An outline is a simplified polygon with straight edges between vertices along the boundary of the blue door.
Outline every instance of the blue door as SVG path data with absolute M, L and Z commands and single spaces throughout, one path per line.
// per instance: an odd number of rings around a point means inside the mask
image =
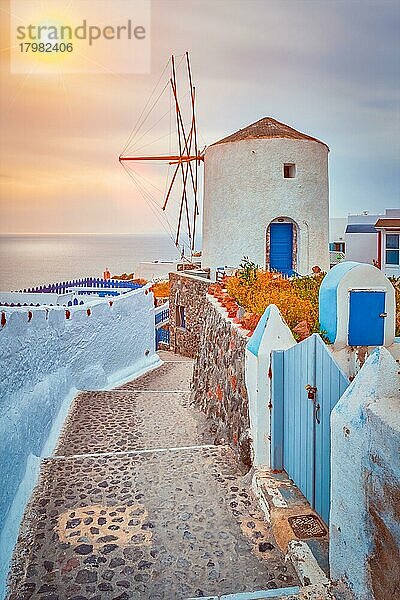
M 349 320 L 348 343 L 351 346 L 376 346 L 383 345 L 384 341 L 385 309 L 385 297 L 386 293 L 382 291 L 356 290 L 350 291 L 349 308 Z M 368 322 L 368 327 L 365 326 Z
M 282 273 L 290 273 L 293 269 L 293 223 L 270 223 L 270 269 L 278 271 Z

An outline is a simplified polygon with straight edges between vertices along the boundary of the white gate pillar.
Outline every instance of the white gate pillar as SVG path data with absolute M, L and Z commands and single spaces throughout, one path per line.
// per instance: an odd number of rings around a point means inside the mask
M 270 455 L 271 441 L 270 432 L 271 410 L 270 368 L 271 364 L 271 351 L 276 350 L 283 350 L 294 346 L 296 342 L 289 328 L 284 321 L 276 305 L 270 305 L 266 309 L 246 347 L 245 358 L 245 378 L 249 404 L 250 432 L 252 440 L 253 462 L 255 467 L 270 468 Z

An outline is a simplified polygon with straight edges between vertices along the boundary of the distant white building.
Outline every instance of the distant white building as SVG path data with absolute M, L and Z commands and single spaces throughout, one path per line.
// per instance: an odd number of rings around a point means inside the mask
M 385 214 L 380 217 L 374 225 L 378 232 L 377 249 L 378 258 L 377 259 L 378 266 L 384 271 L 387 276 L 391 276 L 400 277 L 400 209 L 387 209 Z
M 245 256 L 265 268 L 290 273 L 294 271 L 303 274 L 310 273 L 315 264 L 324 270 L 329 268 L 328 232 L 329 228 L 328 157 L 329 150 L 326 144 L 273 119 L 266 117 L 208 147 L 205 154 L 202 267 L 214 271 L 219 267 L 237 267 Z
M 345 232 L 347 224 L 347 218 L 330 218 L 329 223 L 329 240 L 330 262 L 331 267 L 341 262 L 345 259 Z
M 377 264 L 377 240 L 378 234 L 375 228 L 375 224 L 381 215 L 377 214 L 373 214 L 363 213 L 364 214 L 348 215 L 345 236 L 346 250 L 345 248 L 346 260 L 371 264 Z
M 364 213 L 360 215 L 349 215 L 345 232 L 345 250 L 346 260 L 375 264 L 388 276 L 400 277 L 400 209 L 386 209 L 385 214 L 372 214 Z
M 345 232 L 347 224 L 347 220 L 346 216 L 341 218 L 330 218 L 329 223 L 329 247 L 330 251 L 345 252 Z

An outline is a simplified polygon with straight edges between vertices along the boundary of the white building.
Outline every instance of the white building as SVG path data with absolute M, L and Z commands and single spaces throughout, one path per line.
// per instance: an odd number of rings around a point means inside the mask
M 348 215 L 345 233 L 345 245 L 346 261 L 362 262 L 370 264 L 375 264 L 377 260 L 377 231 L 375 228 L 375 224 L 381 215 L 377 214 L 370 214 L 366 212 L 361 214 Z
M 329 223 L 329 240 L 330 262 L 331 267 L 341 262 L 345 259 L 345 232 L 347 224 L 347 218 L 330 218 Z
M 378 256 L 377 261 L 378 266 L 382 269 L 387 276 L 391 276 L 400 277 L 400 209 L 387 209 L 385 214 L 380 217 L 374 225 L 378 232 L 377 249 Z
M 345 253 L 345 232 L 347 224 L 347 217 L 341 217 L 339 218 L 330 218 L 329 223 L 329 245 L 330 251 L 341 252 Z
M 360 215 L 349 215 L 345 235 L 345 248 L 346 260 L 374 264 L 380 268 L 388 276 L 400 277 L 400 209 L 386 209 L 385 214 L 372 214 L 364 213 Z
M 245 256 L 263 267 L 289 273 L 293 271 L 303 274 L 311 272 L 313 266 L 317 265 L 326 271 L 329 267 L 328 233 L 329 227 L 328 157 L 329 150 L 326 144 L 275 120 L 267 117 L 213 144 L 206 150 L 205 159 L 202 266 L 214 269 L 226 266 L 237 267 Z

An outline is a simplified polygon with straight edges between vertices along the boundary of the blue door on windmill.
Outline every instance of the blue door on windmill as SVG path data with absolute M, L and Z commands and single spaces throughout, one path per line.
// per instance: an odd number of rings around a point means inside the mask
M 290 274 L 293 269 L 293 223 L 271 223 L 270 228 L 270 269 L 278 271 L 285 274 Z

